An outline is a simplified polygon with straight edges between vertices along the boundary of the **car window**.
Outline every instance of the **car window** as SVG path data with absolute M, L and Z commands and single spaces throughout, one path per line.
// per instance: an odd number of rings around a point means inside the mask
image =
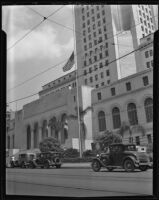
M 129 151 L 136 151 L 136 147 L 133 145 L 128 145 L 128 147 L 127 145 L 125 149 Z

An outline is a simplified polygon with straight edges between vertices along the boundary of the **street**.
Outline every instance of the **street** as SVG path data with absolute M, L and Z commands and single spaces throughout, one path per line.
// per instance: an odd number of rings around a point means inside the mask
M 128 173 L 121 169 L 116 170 L 112 172 L 109 172 L 105 169 L 103 169 L 99 172 L 93 172 L 89 165 L 85 166 L 78 166 L 78 164 L 63 164 L 62 169 L 26 169 L 10 168 L 6 169 L 6 194 L 23 195 L 28 195 L 51 196 L 62 196 L 79 197 L 86 196 L 84 197 L 107 196 L 117 196 L 148 195 L 152 195 L 152 170 L 150 169 L 145 172 L 143 172 L 136 170 L 132 173 Z

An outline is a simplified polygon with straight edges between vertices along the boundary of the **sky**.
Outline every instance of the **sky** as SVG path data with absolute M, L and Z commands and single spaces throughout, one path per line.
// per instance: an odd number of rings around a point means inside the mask
M 30 5 L 32 6 L 26 5 L 28 6 L 2 6 L 2 28 L 7 34 L 7 102 L 11 102 L 18 99 L 37 93 L 42 90 L 42 86 L 68 73 L 67 72 L 63 72 L 62 68 L 71 54 L 74 48 L 74 43 L 73 30 L 68 29 L 53 22 L 48 20 L 43 20 L 43 16 L 47 17 L 57 10 L 59 10 L 54 14 L 48 18 L 57 22 L 72 29 L 73 29 L 73 18 L 72 5 L 66 5 L 62 7 L 62 5 L 36 6 Z M 30 98 L 12 103 L 9 104 L 9 108 L 13 110 L 20 110 L 24 104 L 26 104 L 38 98 L 38 94 Z M 52 67 L 52 69 L 33 79 L 18 87 L 15 87 L 28 79 L 29 79 L 37 74 L 46 70 Z M 23 38 L 24 35 L 30 31 L 40 22 L 43 22 L 38 26 L 31 32 Z M 74 66 L 69 72 L 74 71 Z M 20 39 L 21 39 L 18 43 L 14 43 Z M 34 9 L 35 11 L 31 10 Z

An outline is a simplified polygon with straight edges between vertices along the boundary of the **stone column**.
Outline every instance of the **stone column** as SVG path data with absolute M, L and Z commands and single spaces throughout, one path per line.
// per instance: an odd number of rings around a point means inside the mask
M 35 148 L 34 147 L 34 130 L 32 126 L 31 128 L 31 149 Z
M 39 144 L 42 140 L 42 128 L 43 127 L 39 126 L 39 133 L 38 131 L 39 139 Z
M 51 127 L 52 126 L 48 125 L 48 137 L 51 137 Z

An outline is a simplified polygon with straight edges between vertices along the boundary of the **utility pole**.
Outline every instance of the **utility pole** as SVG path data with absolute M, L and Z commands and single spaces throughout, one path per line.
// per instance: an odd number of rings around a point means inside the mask
M 78 127 L 79 143 L 79 147 L 80 159 L 82 156 L 82 150 L 81 135 L 81 124 L 80 120 L 79 107 L 79 95 L 78 80 L 78 72 L 77 63 L 77 59 L 76 44 L 75 29 L 75 15 L 74 6 L 76 5 L 72 5 L 73 19 L 73 23 L 74 21 L 73 25 L 73 29 L 74 43 L 74 57 L 75 63 L 74 61 L 75 65 L 76 75 L 76 80 L 77 96 L 77 111 L 78 123 Z

